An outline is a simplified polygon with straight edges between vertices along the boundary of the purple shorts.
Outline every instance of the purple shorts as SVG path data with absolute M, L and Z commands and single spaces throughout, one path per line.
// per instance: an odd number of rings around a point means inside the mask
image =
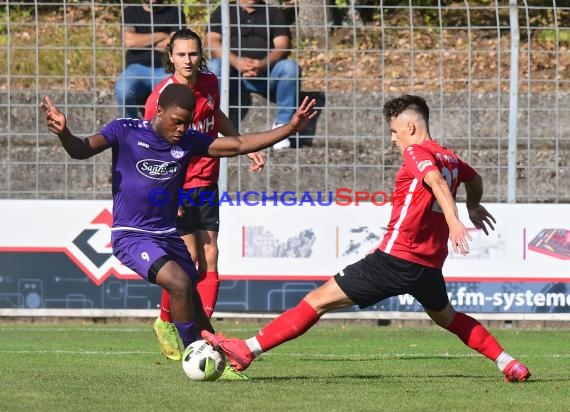
M 122 230 L 120 231 L 113 231 L 111 236 L 113 252 L 116 258 L 129 268 L 145 279 L 149 281 L 149 271 L 152 265 L 159 259 L 166 256 L 180 265 L 195 283 L 198 279 L 198 274 L 191 256 L 182 240 L 176 232 L 169 234 L 153 234 Z

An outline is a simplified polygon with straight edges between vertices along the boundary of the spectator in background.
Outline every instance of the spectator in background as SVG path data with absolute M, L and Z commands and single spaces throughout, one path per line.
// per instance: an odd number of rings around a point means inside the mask
M 175 6 L 167 5 L 160 5 L 161 0 L 144 0 L 141 6 L 128 6 L 124 8 L 122 27 L 123 44 L 126 49 L 125 69 L 117 79 L 115 89 L 118 106 L 122 107 L 121 116 L 129 118 L 140 118 L 139 108 L 143 106 L 147 98 L 157 84 L 169 75 L 162 67 L 162 56 L 171 34 L 186 24 L 186 20 L 181 9 Z
M 291 35 L 288 22 L 281 8 L 274 6 L 268 6 L 263 0 L 239 0 L 229 5 L 230 23 L 230 93 L 252 92 L 260 94 L 277 104 L 273 127 L 278 127 L 289 122 L 296 108 L 300 86 L 300 68 L 296 62 L 288 58 L 291 47 Z M 221 74 L 222 40 L 221 9 L 219 6 L 210 16 L 210 26 L 205 38 L 207 46 L 211 52 L 210 69 L 220 78 Z M 287 139 L 273 146 L 276 149 L 291 147 L 291 142 Z

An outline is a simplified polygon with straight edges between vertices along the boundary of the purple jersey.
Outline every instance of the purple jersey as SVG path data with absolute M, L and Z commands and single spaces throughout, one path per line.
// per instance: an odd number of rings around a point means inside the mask
M 99 134 L 103 135 L 112 147 L 113 230 L 129 230 L 158 233 L 169 233 L 175 231 L 175 221 L 177 213 L 179 191 L 182 187 L 191 155 L 207 155 L 207 149 L 215 139 L 206 134 L 190 129 L 184 135 L 178 144 L 171 145 L 156 133 L 150 122 L 137 119 L 116 119 L 105 125 Z

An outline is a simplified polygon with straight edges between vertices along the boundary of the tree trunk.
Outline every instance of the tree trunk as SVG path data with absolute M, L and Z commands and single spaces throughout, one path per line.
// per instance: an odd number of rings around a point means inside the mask
M 296 30 L 297 39 L 322 42 L 328 34 L 328 4 L 331 0 L 301 0 L 297 2 L 297 24 L 291 29 Z M 332 2 L 334 5 L 334 0 Z

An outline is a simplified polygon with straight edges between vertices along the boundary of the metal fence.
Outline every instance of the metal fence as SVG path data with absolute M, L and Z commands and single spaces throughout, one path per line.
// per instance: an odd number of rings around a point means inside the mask
M 267 150 L 268 164 L 261 174 L 248 173 L 246 160 L 237 157 L 227 162 L 227 190 L 233 192 L 246 190 L 312 192 L 349 188 L 355 191 L 390 190 L 401 156 L 390 144 L 388 128 L 382 116 L 382 105 L 389 97 L 407 92 L 424 96 L 431 108 L 431 135 L 456 150 L 482 173 L 486 183 L 486 202 L 569 202 L 570 198 L 570 7 L 569 1 L 442 1 L 389 0 L 343 2 L 307 0 L 299 2 L 287 1 L 277 5 L 284 8 L 291 21 L 294 46 L 291 55 L 302 67 L 302 91 L 319 97 L 321 114 L 311 130 L 299 137 L 297 149 Z M 114 98 L 114 81 L 123 67 L 125 50 L 120 35 L 122 2 L 40 1 L 8 1 L 0 5 L 0 199 L 110 199 L 110 152 L 82 162 L 70 159 L 47 129 L 37 104 L 48 93 L 67 114 L 71 130 L 78 134 L 95 134 L 103 124 L 119 115 L 120 109 Z M 254 94 L 249 102 L 240 98 L 229 108 L 244 112 L 238 128 L 243 132 L 270 128 L 275 105 Z M 193 29 L 202 35 L 207 29 L 209 16 L 219 2 L 179 1 Z

